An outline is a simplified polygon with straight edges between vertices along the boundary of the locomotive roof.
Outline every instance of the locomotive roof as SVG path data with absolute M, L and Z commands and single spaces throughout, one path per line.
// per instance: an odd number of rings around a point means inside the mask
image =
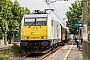
M 29 14 L 27 15 L 27 14 L 23 16 L 25 17 L 41 17 L 39 16 L 43 17 L 47 17 L 48 14 Z

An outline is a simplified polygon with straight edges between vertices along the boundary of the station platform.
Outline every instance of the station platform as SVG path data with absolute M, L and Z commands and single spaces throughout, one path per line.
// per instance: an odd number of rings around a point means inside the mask
M 54 53 L 42 60 L 83 60 L 82 49 L 78 49 L 76 44 L 74 40 L 72 40 L 67 43 L 69 44 L 67 44 Z
M 83 51 L 82 51 L 82 48 L 77 48 L 77 46 L 76 43 L 74 41 L 70 41 L 67 46 L 70 46 L 69 50 L 67 51 L 67 54 L 65 56 L 67 56 L 67 57 L 64 57 L 64 60 L 83 60 Z M 71 45 L 69 45 L 69 43 L 73 43 Z M 67 56 L 68 55 L 68 56 Z

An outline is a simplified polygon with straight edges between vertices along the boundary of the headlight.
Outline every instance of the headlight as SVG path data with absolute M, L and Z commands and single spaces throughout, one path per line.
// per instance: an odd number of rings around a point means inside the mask
M 24 36 L 24 39 L 28 39 L 30 38 L 26 36 L 25 38 Z
M 45 38 L 46 38 L 46 36 L 42 37 Z
M 46 39 L 46 36 L 41 36 L 42 39 Z
M 24 39 L 27 39 L 25 36 Z
M 35 30 L 37 30 L 37 28 L 32 29 Z

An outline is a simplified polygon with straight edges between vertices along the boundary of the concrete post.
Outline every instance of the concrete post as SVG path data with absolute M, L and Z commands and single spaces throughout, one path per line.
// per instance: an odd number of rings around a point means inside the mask
M 87 28 L 88 26 L 87 23 L 88 25 L 87 20 L 88 22 L 87 17 L 87 0 L 83 0 L 83 39 L 84 41 L 88 41 L 88 33 Z

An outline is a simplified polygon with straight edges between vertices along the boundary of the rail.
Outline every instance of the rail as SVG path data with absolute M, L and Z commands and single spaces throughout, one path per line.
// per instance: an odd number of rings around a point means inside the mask
M 6 46 L 8 47 L 4 47 L 0 48 L 0 51 L 4 50 L 8 50 L 11 49 L 11 46 Z
M 13 42 L 13 44 L 10 44 L 6 46 L 0 46 L 0 51 L 5 50 L 11 49 L 11 46 L 14 44 L 18 45 L 19 46 L 20 46 L 20 42 Z
M 64 46 L 60 46 L 51 51 L 46 54 L 43 55 L 35 59 L 36 60 L 42 60 L 43 59 L 57 50 L 62 47 Z M 24 60 L 28 58 L 27 56 L 24 56 L 17 59 L 18 60 Z
M 90 42 L 88 41 L 83 41 L 83 49 L 89 60 L 90 60 Z
M 63 46 L 60 46 L 55 49 L 44 55 L 37 59 L 35 60 L 42 60 L 43 59 L 57 50 Z

